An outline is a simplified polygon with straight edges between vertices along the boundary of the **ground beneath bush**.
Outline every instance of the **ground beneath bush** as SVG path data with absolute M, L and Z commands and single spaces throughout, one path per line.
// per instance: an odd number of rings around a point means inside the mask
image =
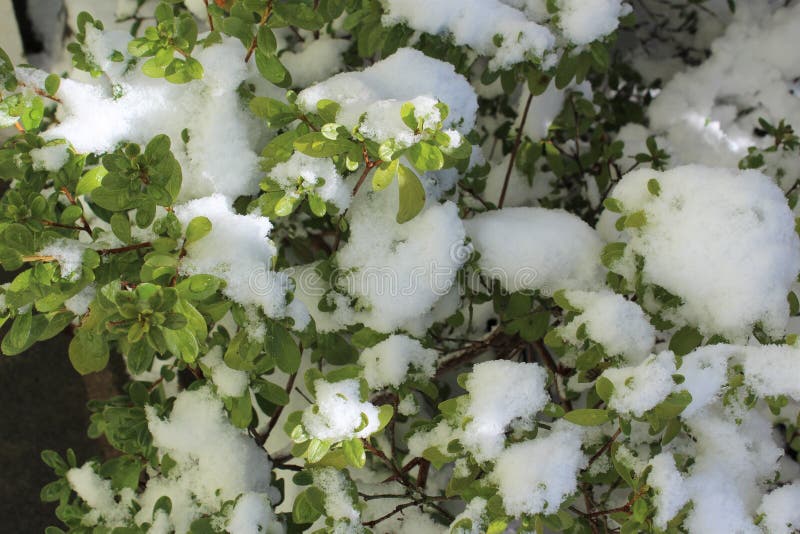
M 101 454 L 101 446 L 87 437 L 88 413 L 86 409 L 87 394 L 83 379 L 72 369 L 66 353 L 68 336 L 61 335 L 51 340 L 38 344 L 26 353 L 11 357 L 0 356 L 0 465 L 0 513 L 6 532 L 42 532 L 47 525 L 58 524 L 54 512 L 54 503 L 41 503 L 39 496 L 40 488 L 54 479 L 53 472 L 39 460 L 41 449 L 54 449 L 63 454 L 67 447 L 72 447 L 80 460 Z

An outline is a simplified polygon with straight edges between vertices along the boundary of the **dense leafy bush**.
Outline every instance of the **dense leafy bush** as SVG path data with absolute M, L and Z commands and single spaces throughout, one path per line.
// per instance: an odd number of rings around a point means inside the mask
M 9 184 L 0 203 L 0 264 L 15 277 L 2 289 L 3 353 L 12 357 L 68 328 L 72 335 L 68 356 L 79 374 L 101 371 L 112 358 L 123 358 L 131 379 L 120 397 L 91 401 L 90 437 L 104 436 L 120 455 L 104 459 L 77 458 L 68 448 L 42 453 L 57 479 L 42 490 L 44 501 L 57 501 L 61 527 L 72 532 L 545 532 L 787 532 L 800 529 L 800 367 L 798 278 L 800 247 L 794 215 L 800 181 L 798 98 L 800 7 L 796 2 L 561 0 L 279 0 L 156 1 L 96 2 L 95 13 L 69 11 L 73 34 L 65 76 L 17 65 L 0 52 L 0 126 L 19 130 L 0 147 L 0 176 Z

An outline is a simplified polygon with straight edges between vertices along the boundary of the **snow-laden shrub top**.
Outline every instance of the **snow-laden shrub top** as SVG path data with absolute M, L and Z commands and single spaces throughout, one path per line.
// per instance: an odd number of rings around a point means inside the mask
M 15 63 L 0 51 L 0 125 L 8 134 L 0 150 L 0 177 L 8 184 L 0 203 L 0 265 L 15 276 L 2 290 L 3 353 L 12 356 L 66 329 L 71 334 L 68 355 L 78 373 L 96 372 L 121 357 L 131 378 L 119 396 L 91 402 L 90 437 L 104 436 L 120 456 L 79 460 L 72 451 L 42 453 L 58 479 L 41 490 L 44 501 L 58 501 L 57 518 L 69 532 L 396 533 L 608 532 L 791 533 L 800 529 L 800 398 L 798 186 L 800 48 L 789 46 L 800 30 L 800 6 L 795 2 L 560 0 L 167 0 L 66 0 L 71 43 L 38 59 L 63 76 Z

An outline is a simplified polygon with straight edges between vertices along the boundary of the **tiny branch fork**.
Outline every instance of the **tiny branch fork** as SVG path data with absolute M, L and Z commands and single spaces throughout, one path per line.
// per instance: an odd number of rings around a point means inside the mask
M 645 484 L 635 493 L 627 503 L 619 507 L 605 510 L 601 510 L 583 515 L 588 518 L 607 515 L 619 512 L 630 513 L 632 505 L 649 490 L 649 486 Z
M 273 3 L 271 0 L 267 5 L 267 6 L 258 24 L 259 28 L 265 24 L 269 19 L 273 11 Z M 257 34 L 253 39 L 249 47 L 244 60 L 246 64 L 251 57 L 257 45 Z
M 72 195 L 66 187 L 62 187 L 60 190 L 66 197 L 69 202 L 73 205 L 77 205 L 77 201 Z M 82 211 L 80 218 L 84 230 L 92 236 L 92 230 Z
M 365 163 L 365 168 L 354 188 L 352 195 L 354 197 L 358 192 L 371 170 L 377 166 L 383 163 L 380 159 L 373 161 L 369 158 L 369 156 L 367 152 L 366 145 L 362 145 L 362 153 Z
M 369 156 L 365 144 L 362 147 L 362 153 L 365 163 L 365 167 L 354 188 L 352 193 L 352 197 L 355 197 L 371 171 L 384 162 L 380 159 L 372 161 Z M 338 249 L 341 238 L 341 229 L 337 233 L 335 242 L 333 248 L 334 253 Z M 342 214 L 340 218 L 342 218 L 347 214 L 347 209 Z
M 423 497 L 404 503 L 400 504 L 391 511 L 384 515 L 371 521 L 362 523 L 364 527 L 371 528 L 383 521 L 392 517 L 407 508 L 420 505 L 430 504 L 440 512 L 441 508 L 431 503 L 438 501 L 445 501 L 452 498 L 446 497 Z
M 42 97 L 53 101 L 58 103 L 62 103 L 62 100 L 54 96 L 49 94 L 45 91 L 39 88 L 31 86 L 24 82 L 18 80 L 17 82 L 19 86 L 27 88 L 36 94 Z
M 533 93 L 530 93 L 526 103 L 519 127 L 518 128 L 514 144 L 506 172 L 502 189 L 498 204 L 498 209 L 502 208 L 504 203 L 510 178 L 519 148 L 526 120 L 532 103 Z
M 618 438 L 621 433 L 621 428 L 618 428 L 616 431 L 602 447 L 592 456 L 588 462 L 587 468 L 590 466 L 610 448 L 615 440 Z

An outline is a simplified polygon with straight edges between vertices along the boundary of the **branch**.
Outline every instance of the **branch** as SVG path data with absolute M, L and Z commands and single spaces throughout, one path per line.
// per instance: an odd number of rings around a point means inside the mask
M 208 0 L 203 0 L 205 7 L 210 31 L 214 31 L 214 26 L 212 18 L 210 12 L 208 11 L 209 5 Z
M 265 24 L 271 16 L 272 12 L 273 3 L 271 0 L 267 5 L 267 6 L 258 24 L 259 28 Z M 246 54 L 244 61 L 247 63 L 251 57 L 257 45 L 257 31 L 254 37 Z
M 506 173 L 498 205 L 498 209 L 502 208 L 503 206 L 511 174 L 519 148 L 524 127 L 531 104 L 532 103 L 533 93 L 529 93 L 519 127 L 516 136 L 514 146 L 512 150 L 508 167 Z

